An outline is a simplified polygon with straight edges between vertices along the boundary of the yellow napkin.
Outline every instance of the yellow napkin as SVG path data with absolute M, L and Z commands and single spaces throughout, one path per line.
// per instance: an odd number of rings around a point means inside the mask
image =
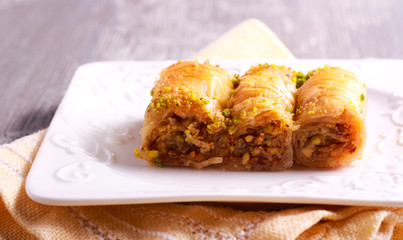
M 242 210 L 234 205 L 203 203 L 175 203 L 139 205 L 69 207 L 60 207 L 41 205 L 29 199 L 24 191 L 25 179 L 45 134 L 45 129 L 0 147 L 0 239 L 162 239 L 391 239 L 403 239 L 403 208 L 395 208 L 328 206 L 289 207 L 282 210 Z M 228 33 L 220 40 L 201 52 L 198 57 L 208 57 L 209 49 L 219 49 L 223 55 L 210 55 L 216 58 L 241 58 L 247 55 L 225 55 L 230 51 L 235 52 L 239 50 L 259 53 L 259 48 L 264 48 L 267 55 L 255 55 L 260 58 L 270 58 L 272 52 L 276 58 L 291 58 L 292 56 L 270 30 L 256 20 L 252 20 L 242 24 Z M 261 204 L 261 209 L 268 209 L 270 205 Z M 239 39 L 246 37 L 247 42 Z M 268 43 L 264 47 L 259 43 Z
M 195 58 L 204 60 L 208 59 L 220 60 L 237 59 L 294 59 L 295 58 L 287 48 L 269 28 L 261 22 L 254 19 L 250 19 L 240 24 L 224 34 L 214 42 L 197 53 Z

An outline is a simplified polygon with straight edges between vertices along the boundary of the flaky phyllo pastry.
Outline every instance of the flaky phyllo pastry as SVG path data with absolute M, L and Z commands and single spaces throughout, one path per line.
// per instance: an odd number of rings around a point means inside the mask
M 364 148 L 366 137 L 366 128 L 365 123 L 367 107 L 366 88 L 365 84 L 349 71 L 339 68 L 325 66 L 324 68 L 313 71 L 307 76 L 308 79 L 304 85 L 298 89 L 297 94 L 296 109 L 295 116 L 296 124 L 300 127 L 294 134 L 294 158 L 296 163 L 312 167 L 337 167 L 344 166 L 361 157 Z
M 311 72 L 307 75 L 293 71 L 289 67 L 264 64 L 251 67 L 243 76 L 233 75 L 221 68 L 206 62 L 202 64 L 195 61 L 179 62 L 162 71 L 151 92 L 152 100 L 146 110 L 140 150 L 135 149 L 136 157 L 144 159 L 157 166 L 182 166 L 200 168 L 212 165 L 228 170 L 282 170 L 291 167 L 294 162 L 311 167 L 336 167 L 343 166 L 359 158 L 365 143 L 366 88 L 364 84 L 353 74 L 340 68 L 324 67 Z
M 171 166 L 189 166 L 200 168 L 213 164 L 222 163 L 223 159 L 217 151 L 216 144 L 220 136 L 226 129 L 225 120 L 222 111 L 230 98 L 230 90 L 233 86 L 232 77 L 226 70 L 207 63 L 202 64 L 188 61 L 175 63 L 162 71 L 160 77 L 152 91 L 152 100 L 145 113 L 144 126 L 142 130 L 142 141 L 140 157 L 155 164 Z
M 296 88 L 295 83 L 291 80 L 292 72 L 289 68 L 266 64 L 250 68 L 239 80 L 239 85 L 235 89 L 230 102 L 232 123 L 227 130 L 229 134 L 228 138 L 230 141 L 224 145 L 223 154 L 224 152 L 226 157 L 223 163 L 226 169 L 240 170 L 244 169 L 249 170 L 279 170 L 288 168 L 292 166 L 293 160 L 291 140 L 292 140 L 294 101 Z

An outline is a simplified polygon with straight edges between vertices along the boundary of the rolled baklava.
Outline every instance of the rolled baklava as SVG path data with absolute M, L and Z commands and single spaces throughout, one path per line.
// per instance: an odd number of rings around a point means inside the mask
M 225 70 L 207 62 L 202 64 L 195 61 L 181 61 L 168 67 L 161 72 L 159 80 L 156 81 L 155 86 L 151 92 L 152 99 L 145 113 L 144 126 L 142 130 L 142 141 L 140 151 L 136 150 L 135 155 L 159 166 L 189 166 L 199 168 L 214 164 L 222 163 L 223 159 L 219 155 L 215 145 L 220 132 L 225 131 L 225 118 L 222 112 L 223 108 L 230 98 L 230 90 L 232 86 L 232 76 Z
M 221 151 L 225 158 L 222 167 L 231 170 L 281 170 L 291 167 L 293 163 L 293 151 L 291 146 L 293 126 L 293 113 L 295 104 L 294 95 L 296 90 L 295 83 L 291 80 L 293 72 L 288 68 L 284 66 L 279 66 L 266 64 L 253 67 L 246 72 L 239 80 L 231 98 L 228 112 L 231 119 L 231 124 L 228 129 L 228 136 L 222 136 L 228 140 L 226 145 L 223 140 L 219 145 L 228 146 Z
M 347 165 L 353 161 L 359 159 L 363 151 L 366 138 L 366 128 L 365 121 L 367 109 L 367 99 L 366 86 L 357 76 L 350 72 L 341 68 L 325 66 L 308 74 L 306 82 L 297 90 L 296 101 L 296 111 L 295 115 L 296 125 L 299 127 L 294 134 L 294 159 L 296 163 L 312 167 L 316 167 L 333 168 Z

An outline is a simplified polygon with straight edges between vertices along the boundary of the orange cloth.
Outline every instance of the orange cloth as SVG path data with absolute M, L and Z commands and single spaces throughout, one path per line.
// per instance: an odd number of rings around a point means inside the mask
M 61 207 L 41 205 L 29 199 L 25 192 L 25 179 L 45 134 L 44 130 L 0 147 L 0 239 L 391 239 L 403 239 L 403 208 L 397 208 L 330 206 L 305 206 L 261 204 L 253 205 L 214 203 L 189 203 L 107 206 Z M 223 36 L 225 40 L 214 43 L 196 57 L 203 58 L 212 49 L 221 49 L 223 58 L 238 57 L 234 55 L 224 55 L 228 50 L 235 51 L 231 42 L 237 39 L 237 47 L 251 49 L 252 52 L 259 52 L 255 48 L 267 48 L 267 54 L 273 53 L 274 58 L 292 58 L 288 51 L 282 51 L 282 44 L 262 23 L 252 20 L 244 23 Z M 238 41 L 244 35 L 250 34 L 247 42 Z M 269 45 L 253 44 L 254 38 Z M 276 207 L 282 206 L 283 210 L 272 210 Z M 241 54 L 239 58 L 246 56 Z

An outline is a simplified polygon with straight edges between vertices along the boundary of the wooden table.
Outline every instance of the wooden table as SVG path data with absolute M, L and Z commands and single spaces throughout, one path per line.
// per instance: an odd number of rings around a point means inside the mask
M 403 58 L 403 1 L 393 0 L 325 1 L 321 0 L 231 1 L 214 0 L 194 1 L 175 0 L 169 1 L 146 0 L 142 1 L 87 0 L 1 0 L 0 8 L 0 145 L 48 126 L 76 68 L 82 64 L 94 61 L 115 60 L 155 60 L 188 58 L 232 27 L 249 18 L 257 18 L 269 26 L 298 58 Z

